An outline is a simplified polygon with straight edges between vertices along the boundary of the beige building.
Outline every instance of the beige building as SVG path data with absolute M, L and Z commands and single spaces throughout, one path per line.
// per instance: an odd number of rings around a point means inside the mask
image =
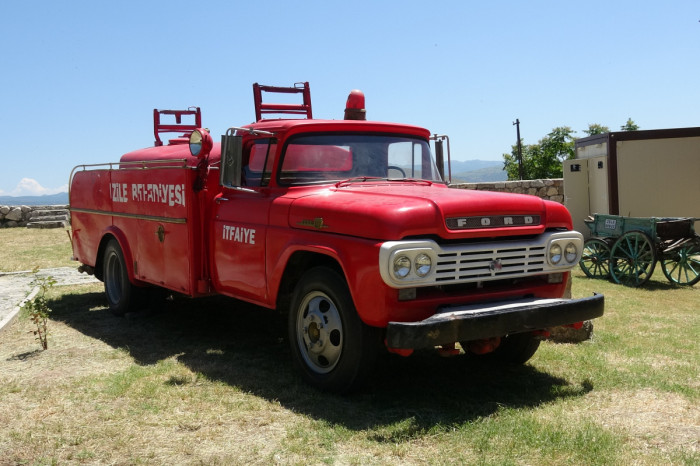
M 564 161 L 564 202 L 574 218 L 574 227 L 588 237 L 590 233 L 583 220 L 594 213 L 639 217 L 700 217 L 700 127 L 604 133 L 580 139 L 575 142 L 576 159 Z M 696 222 L 696 231 L 700 230 L 700 223 Z

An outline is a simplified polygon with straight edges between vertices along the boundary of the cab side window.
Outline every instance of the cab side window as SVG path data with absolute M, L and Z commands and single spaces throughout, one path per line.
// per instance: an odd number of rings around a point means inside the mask
M 268 139 L 254 141 L 249 148 L 247 163 L 244 164 L 242 185 L 250 187 L 268 186 L 273 165 L 277 145 L 275 141 Z

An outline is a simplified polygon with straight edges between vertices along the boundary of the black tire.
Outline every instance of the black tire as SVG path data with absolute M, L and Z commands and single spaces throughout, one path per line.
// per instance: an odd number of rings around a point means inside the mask
M 345 280 L 335 271 L 326 267 L 315 267 L 304 274 L 293 291 L 288 320 L 288 333 L 293 358 L 306 382 L 321 390 L 338 393 L 346 393 L 360 387 L 373 367 L 381 340 L 381 330 L 367 325 L 362 322 L 357 313 Z
M 131 283 L 129 279 L 126 265 L 123 253 L 117 241 L 113 239 L 110 240 L 105 249 L 103 259 L 103 277 L 105 292 L 110 309 L 115 315 L 121 315 L 136 310 L 138 292 Z
M 512 364 L 523 364 L 530 360 L 540 346 L 540 339 L 536 337 L 533 333 L 528 332 L 526 333 L 512 334 L 502 338 L 501 343 L 497 349 L 492 353 L 493 357 L 505 363 Z
M 501 363 L 513 365 L 522 365 L 533 357 L 539 347 L 540 343 L 540 339 L 530 332 L 513 334 L 502 337 L 499 346 L 492 352 L 481 355 L 468 354 L 472 357 L 475 357 L 485 361 L 497 361 Z M 461 344 L 465 350 L 469 347 L 467 342 Z

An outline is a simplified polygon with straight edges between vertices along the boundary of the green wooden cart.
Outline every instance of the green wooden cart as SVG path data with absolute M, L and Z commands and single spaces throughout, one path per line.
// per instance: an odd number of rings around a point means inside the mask
M 584 243 L 584 251 L 579 265 L 587 276 L 593 278 L 610 278 L 617 283 L 637 287 L 647 282 L 652 275 L 657 262 L 661 262 L 663 273 L 670 282 L 678 284 L 691 286 L 700 281 L 700 237 L 695 233 L 694 226 L 695 218 L 659 218 L 655 217 L 643 218 L 596 214 L 585 221 L 593 236 Z

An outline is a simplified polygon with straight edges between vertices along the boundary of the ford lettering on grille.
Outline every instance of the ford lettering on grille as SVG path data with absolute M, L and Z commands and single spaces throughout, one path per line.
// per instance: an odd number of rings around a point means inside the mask
M 485 216 L 463 217 L 454 217 L 446 219 L 446 225 L 448 229 L 453 230 L 480 229 L 487 228 L 518 226 L 540 225 L 540 215 L 502 215 L 500 216 Z

